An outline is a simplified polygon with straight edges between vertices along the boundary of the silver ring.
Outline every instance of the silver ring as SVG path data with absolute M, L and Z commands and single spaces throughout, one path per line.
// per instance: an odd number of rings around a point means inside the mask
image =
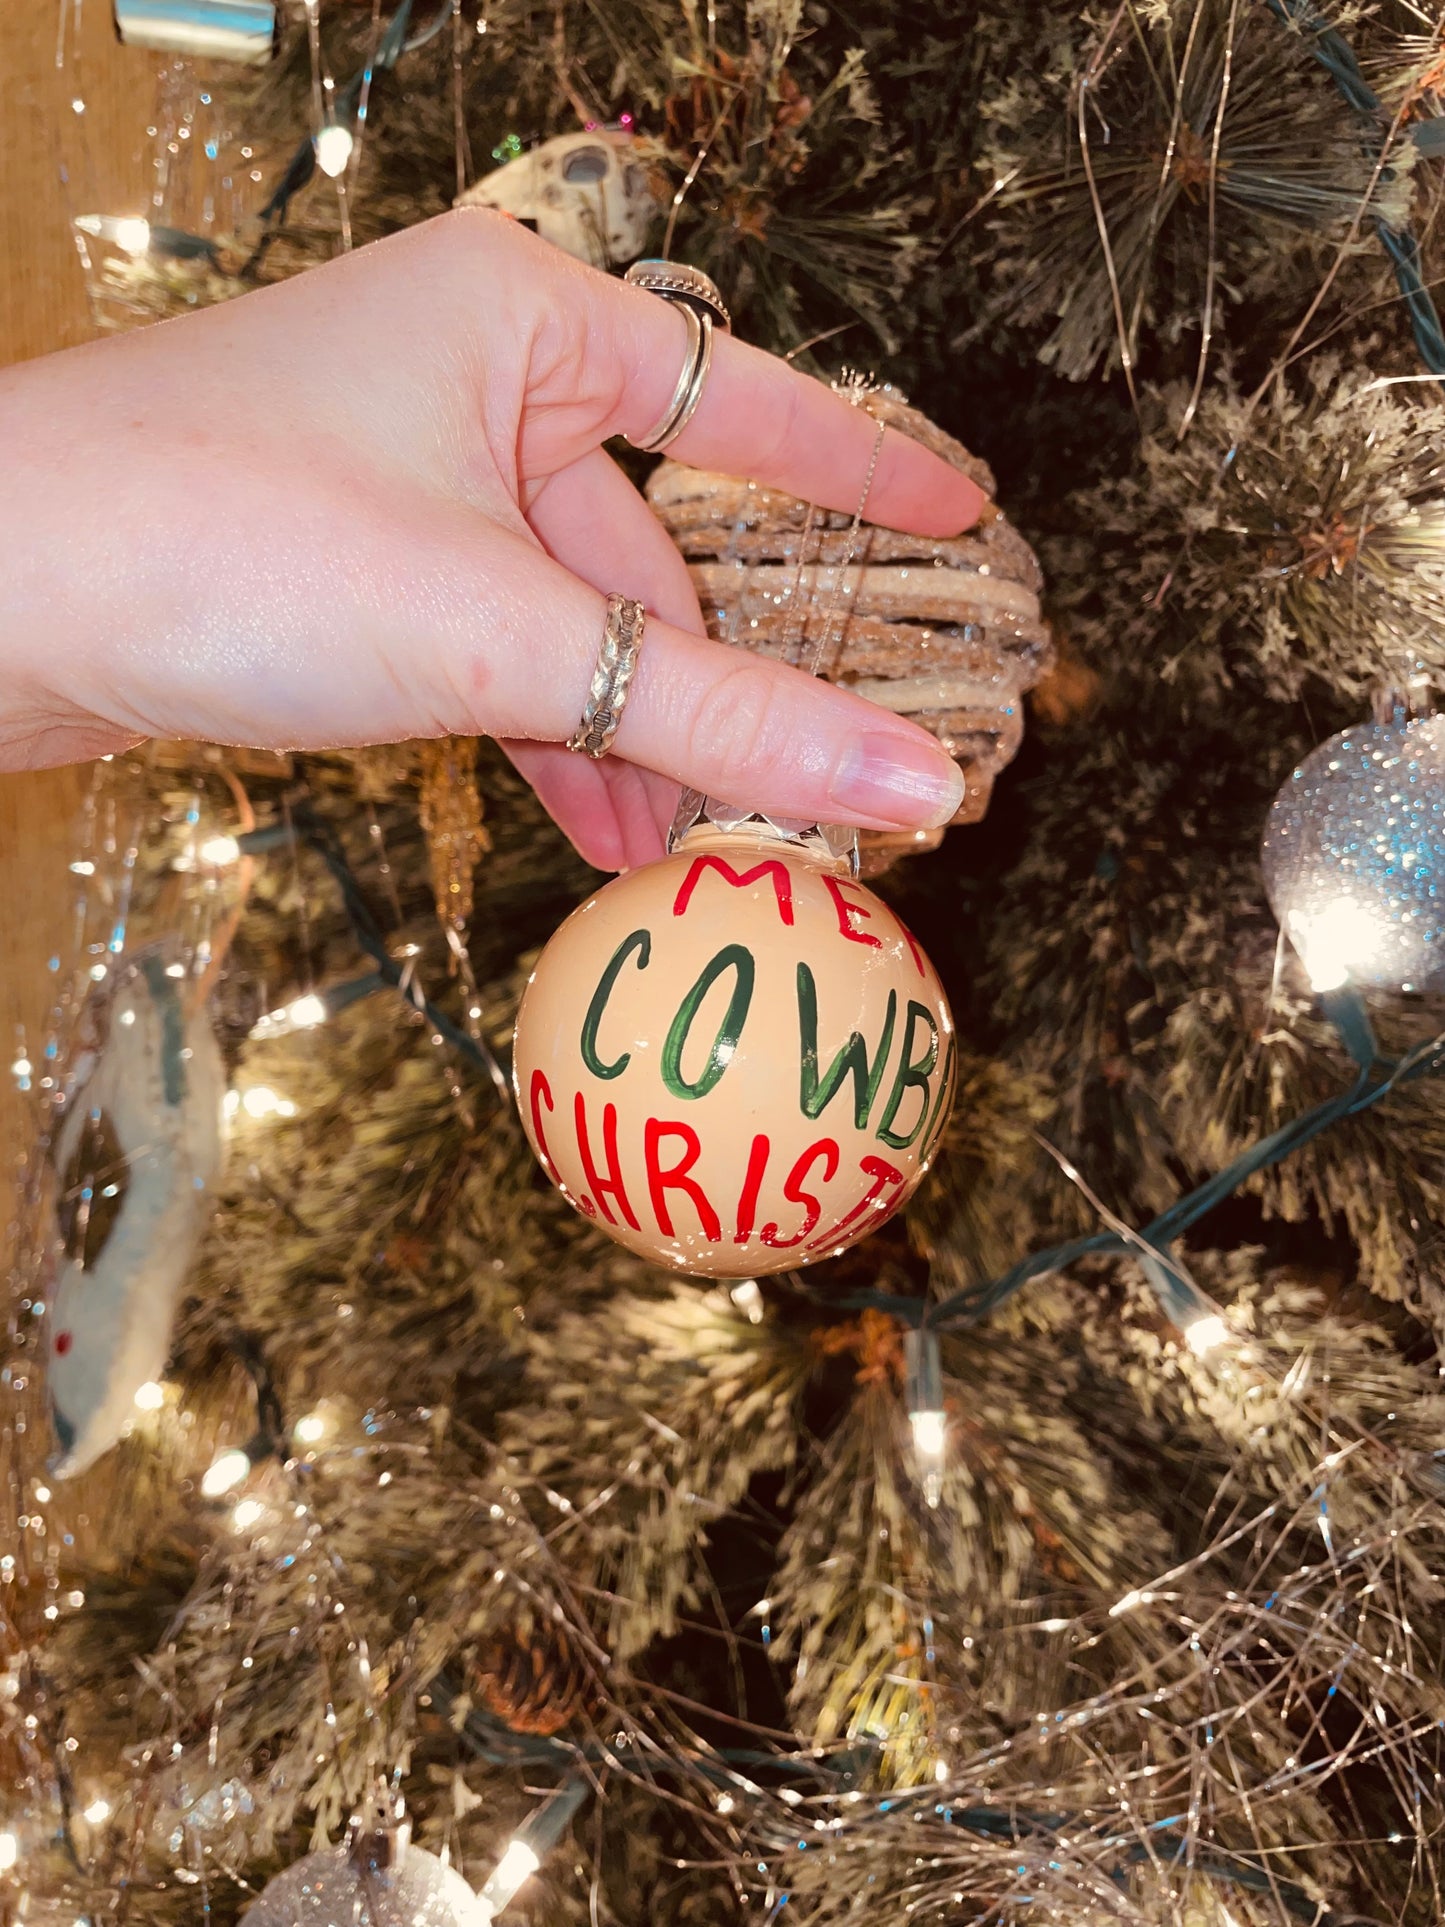
M 644 635 L 646 618 L 643 604 L 614 593 L 608 596 L 604 634 L 579 729 L 567 742 L 567 748 L 599 761 L 610 752 L 626 704 Z
M 645 452 L 660 452 L 679 435 L 691 419 L 701 399 L 710 367 L 714 327 L 730 332 L 730 315 L 716 286 L 705 273 L 688 265 L 647 259 L 630 266 L 625 277 L 629 283 L 659 296 L 680 311 L 688 332 L 688 348 L 675 390 L 666 410 L 651 430 L 643 437 L 627 437 L 631 444 Z
M 652 429 L 641 437 L 625 437 L 635 447 L 644 452 L 660 452 L 681 434 L 699 404 L 710 366 L 713 322 L 690 305 L 678 302 L 677 307 L 687 329 L 688 347 L 673 395 L 666 409 Z
M 634 263 L 626 272 L 625 279 L 632 284 L 676 303 L 693 307 L 699 314 L 710 317 L 714 325 L 726 334 L 731 331 L 730 314 L 716 285 L 708 275 L 695 267 L 659 259 L 645 259 Z

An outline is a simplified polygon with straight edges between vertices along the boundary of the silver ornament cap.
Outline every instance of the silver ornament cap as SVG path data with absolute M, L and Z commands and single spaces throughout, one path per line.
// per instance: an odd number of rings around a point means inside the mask
M 1425 992 L 1445 990 L 1445 714 L 1409 718 L 1400 712 L 1392 720 L 1360 724 L 1331 737 L 1304 760 L 1278 793 L 1267 818 L 1262 855 L 1265 885 L 1272 908 L 1319 992 L 1350 985 Z
M 489 1927 L 493 1911 L 454 1869 L 410 1843 L 410 1831 L 398 1800 L 383 1793 L 365 1805 L 353 1820 L 347 1846 L 311 1854 L 274 1878 L 242 1918 L 246 1927 Z

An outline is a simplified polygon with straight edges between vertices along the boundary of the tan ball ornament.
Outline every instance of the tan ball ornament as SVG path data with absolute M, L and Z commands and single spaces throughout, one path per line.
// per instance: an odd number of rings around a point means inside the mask
M 541 955 L 518 1012 L 513 1079 L 523 1121 L 537 1158 L 570 1202 L 620 1243 L 650 1261 L 702 1276 L 749 1276 L 806 1265 L 842 1251 L 873 1231 L 905 1202 L 925 1174 L 948 1115 L 956 1077 L 956 1038 L 940 979 L 914 937 L 885 903 L 857 881 L 853 832 L 780 825 L 693 797 L 694 822 L 674 837 L 671 856 L 608 883 L 571 914 Z

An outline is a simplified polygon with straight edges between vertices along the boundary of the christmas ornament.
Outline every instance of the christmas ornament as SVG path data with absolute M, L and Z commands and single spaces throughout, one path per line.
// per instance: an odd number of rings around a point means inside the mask
M 1302 959 L 1315 989 L 1323 991 L 1349 984 L 1421 991 L 1445 987 L 1445 715 L 1408 718 L 1402 709 L 1393 720 L 1354 726 L 1331 738 L 1310 754 L 1284 785 L 1269 810 L 1263 846 L 1264 881 L 1273 910 Z
M 474 902 L 474 877 L 477 864 L 490 845 L 482 820 L 483 806 L 476 775 L 476 738 L 450 736 L 422 744 L 420 819 L 428 846 L 432 884 L 438 917 L 445 928 L 463 934 L 470 920 Z
M 249 65 L 266 64 L 273 56 L 277 39 L 277 10 L 273 0 L 114 0 L 114 19 L 118 38 L 127 46 L 158 50 L 193 58 L 222 60 Z
M 348 1846 L 310 1854 L 271 1881 L 241 1919 L 251 1927 L 488 1927 L 492 1914 L 457 1871 L 410 1843 L 410 1830 L 398 1803 L 381 1797 L 353 1821 Z
M 621 1243 L 652 1261 L 705 1276 L 746 1276 L 804 1265 L 853 1245 L 894 1212 L 922 1179 L 947 1117 L 957 1069 L 953 1023 L 937 974 L 899 917 L 856 880 L 853 832 L 770 820 L 686 795 L 667 858 L 610 882 L 575 911 L 543 951 L 523 997 L 516 1028 L 513 1080 L 524 1124 L 540 1162 L 571 1203 Z
M 565 1626 L 523 1613 L 480 1652 L 469 1670 L 469 1680 L 478 1701 L 511 1732 L 551 1737 L 570 1725 L 588 1700 L 589 1676 L 583 1655 Z
M 993 780 L 1020 747 L 1024 694 L 1048 670 L 1052 647 L 1039 605 L 1041 578 L 1036 558 L 1017 531 L 992 507 L 975 528 L 953 539 L 921 538 L 824 512 L 775 490 L 664 460 L 648 483 L 648 499 L 685 557 L 712 637 L 811 669 L 932 730 L 964 769 L 969 787 L 955 822 L 977 822 L 986 811 Z M 938 453 L 992 494 L 995 481 L 988 467 L 887 387 L 863 391 L 855 384 L 850 391 L 871 415 Z M 859 837 L 864 874 L 877 874 L 900 855 L 939 845 L 942 830 L 903 833 L 865 832 Z
M 660 200 L 654 173 L 641 157 L 637 138 L 628 131 L 590 130 L 554 138 L 510 160 L 459 195 L 456 205 L 485 205 L 507 212 L 574 257 L 603 269 L 632 260 L 642 252 Z
M 137 953 L 86 1013 L 88 1045 L 55 1145 L 62 1243 L 51 1296 L 48 1387 L 60 1453 L 51 1470 L 60 1478 L 83 1471 L 115 1443 L 134 1412 L 138 1389 L 160 1377 L 166 1363 L 175 1308 L 205 1225 L 208 1189 L 219 1166 L 223 1066 L 204 1008 L 187 1017 L 168 948 L 158 945 Z

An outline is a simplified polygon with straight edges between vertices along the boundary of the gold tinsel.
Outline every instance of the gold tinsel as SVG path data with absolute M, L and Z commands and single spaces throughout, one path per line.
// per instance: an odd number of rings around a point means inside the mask
M 449 736 L 423 743 L 420 785 L 420 819 L 428 844 L 432 884 L 438 918 L 447 929 L 461 935 L 470 921 L 474 904 L 474 879 L 477 865 L 491 844 L 483 823 L 483 804 L 476 776 L 476 738 Z

